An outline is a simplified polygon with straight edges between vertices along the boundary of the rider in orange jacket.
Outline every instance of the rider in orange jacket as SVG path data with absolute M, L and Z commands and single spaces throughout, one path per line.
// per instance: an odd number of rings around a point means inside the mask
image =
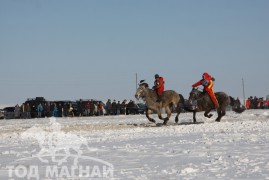
M 201 80 L 196 83 L 192 85 L 193 88 L 199 86 L 199 85 L 203 85 L 204 86 L 204 90 L 208 93 L 211 98 L 211 99 L 215 105 L 216 108 L 220 107 L 219 106 L 219 104 L 215 95 L 213 88 L 214 83 L 213 80 L 214 80 L 208 73 L 204 73 Z
M 155 76 L 155 80 L 153 89 L 156 90 L 157 94 L 157 102 L 160 102 L 161 100 L 161 96 L 164 90 L 164 81 L 163 77 L 160 77 L 157 73 Z

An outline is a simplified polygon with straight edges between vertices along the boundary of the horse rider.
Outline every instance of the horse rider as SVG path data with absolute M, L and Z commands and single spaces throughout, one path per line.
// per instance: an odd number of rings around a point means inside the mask
M 193 88 L 199 86 L 199 85 L 203 85 L 204 87 L 204 91 L 207 92 L 211 99 L 215 105 L 216 108 L 220 107 L 219 106 L 219 104 L 214 92 L 213 88 L 214 82 L 212 81 L 216 80 L 207 73 L 205 73 L 202 75 L 202 79 L 196 83 L 192 85 Z
M 163 77 L 161 77 L 157 74 L 155 74 L 155 80 L 153 88 L 156 92 L 157 94 L 157 101 L 155 102 L 159 102 L 161 101 L 161 97 L 164 90 L 164 81 Z

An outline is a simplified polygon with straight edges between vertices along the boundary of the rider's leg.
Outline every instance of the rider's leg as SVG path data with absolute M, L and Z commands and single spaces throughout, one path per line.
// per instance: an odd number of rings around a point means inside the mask
M 216 97 L 214 92 L 213 89 L 208 89 L 206 90 L 210 97 L 213 102 L 214 103 L 216 108 L 219 108 L 219 104 Z
M 155 102 L 161 102 L 161 100 L 162 92 L 159 92 L 158 90 L 156 91 L 157 97 L 157 101 Z

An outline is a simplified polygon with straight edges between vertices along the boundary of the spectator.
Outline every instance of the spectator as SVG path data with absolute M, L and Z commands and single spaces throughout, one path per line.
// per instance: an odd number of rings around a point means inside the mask
M 250 99 L 250 109 L 254 109 L 254 108 L 253 104 L 254 100 L 252 96 L 251 95 L 249 101 Z
M 78 104 L 78 110 L 79 116 L 83 116 L 83 102 L 81 98 Z
M 44 106 L 44 116 L 46 117 L 50 117 L 50 108 L 49 104 L 45 103 Z
M 98 103 L 97 110 L 98 116 L 102 116 L 103 114 L 103 103 L 101 101 Z
M 117 109 L 116 115 L 120 115 L 121 105 L 121 104 L 119 100 L 116 106 L 116 110 Z
M 26 113 L 27 115 L 26 111 L 26 107 L 24 103 L 23 103 L 21 107 L 21 115 L 24 120 L 26 117 Z
M 63 116 L 66 117 L 68 116 L 68 107 L 67 103 L 64 103 L 63 108 Z
M 260 97 L 259 105 L 260 109 L 264 109 L 265 107 L 265 102 L 263 96 L 261 99 Z
M 31 107 L 29 103 L 27 103 L 26 108 L 26 118 L 29 119 L 31 118 Z
M 63 108 L 61 103 L 59 103 L 58 108 L 58 117 L 63 117 Z
M 90 116 L 90 114 L 91 106 L 90 101 L 88 101 L 85 106 L 85 110 L 86 116 Z
M 130 100 L 126 107 L 126 115 L 132 114 L 136 114 L 135 113 L 134 105 L 135 107 L 134 101 Z
M 246 101 L 246 109 L 250 109 L 251 107 L 251 102 L 249 97 Z
M 52 116 L 54 117 L 58 117 L 58 109 L 56 103 L 54 103 L 53 106 L 53 112 Z
M 39 103 L 38 107 L 37 105 L 37 110 L 38 116 L 36 117 L 41 118 L 42 117 L 42 113 L 44 109 L 41 103 Z
M 93 101 L 91 99 L 90 104 L 90 116 L 93 116 L 95 113 L 95 105 Z
M 253 100 L 253 105 L 254 109 L 258 109 L 258 98 L 255 96 Z
M 113 100 L 112 107 L 112 115 L 117 115 L 117 105 L 116 100 Z
M 269 100 L 268 98 L 265 102 L 265 108 L 268 109 L 269 109 Z
M 120 114 L 125 115 L 126 113 L 126 101 L 128 100 L 124 100 L 121 105 L 120 112 Z
M 37 116 L 37 107 L 34 103 L 31 108 L 31 118 L 36 118 Z
M 106 104 L 106 111 L 107 115 L 111 115 L 112 105 L 111 101 L 109 98 Z
M 68 107 L 68 116 L 74 117 L 73 108 L 71 102 Z
M 15 107 L 15 112 L 14 110 L 15 118 L 18 119 L 20 118 L 20 113 L 21 115 L 20 110 L 20 106 L 17 104 Z
M 50 116 L 53 116 L 54 107 L 54 103 L 50 103 L 50 107 L 49 105 L 50 109 Z

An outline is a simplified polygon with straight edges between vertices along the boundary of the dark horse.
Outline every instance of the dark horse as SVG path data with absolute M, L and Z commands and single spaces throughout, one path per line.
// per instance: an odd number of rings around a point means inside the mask
M 209 114 L 211 110 L 217 109 L 218 118 L 214 121 L 220 122 L 221 118 L 226 115 L 226 109 L 228 105 L 232 105 L 232 110 L 238 113 L 242 113 L 245 109 L 240 107 L 241 105 L 240 101 L 233 98 L 229 96 L 225 93 L 223 92 L 219 92 L 215 93 L 217 99 L 219 103 L 219 108 L 216 109 L 214 104 L 208 94 L 200 91 L 199 90 L 194 88 L 190 93 L 189 100 L 190 106 L 185 105 L 184 109 L 189 112 L 193 112 L 193 121 L 195 124 L 196 120 L 196 112 L 200 112 L 205 111 L 204 116 L 208 118 L 210 118 L 214 115 L 210 114 Z M 195 107 L 193 108 L 192 104 L 195 104 Z M 192 102 L 197 102 L 195 103 Z
M 146 114 L 146 118 L 147 116 L 148 120 L 155 123 L 155 120 L 149 117 L 149 115 L 152 111 L 156 111 L 158 115 L 159 119 L 164 120 L 163 125 L 166 125 L 168 121 L 171 116 L 171 111 L 170 107 L 172 104 L 177 113 L 176 118 L 175 116 L 175 121 L 178 122 L 178 117 L 181 112 L 180 104 L 185 102 L 181 95 L 180 97 L 175 91 L 170 90 L 164 91 L 161 97 L 161 102 L 156 102 L 157 100 L 157 96 L 156 91 L 153 90 L 148 88 L 143 85 L 140 85 L 137 90 L 135 96 L 137 99 L 141 97 L 142 98 L 146 101 L 147 109 Z M 167 116 L 166 118 L 162 118 L 161 112 L 162 108 L 165 108 Z

